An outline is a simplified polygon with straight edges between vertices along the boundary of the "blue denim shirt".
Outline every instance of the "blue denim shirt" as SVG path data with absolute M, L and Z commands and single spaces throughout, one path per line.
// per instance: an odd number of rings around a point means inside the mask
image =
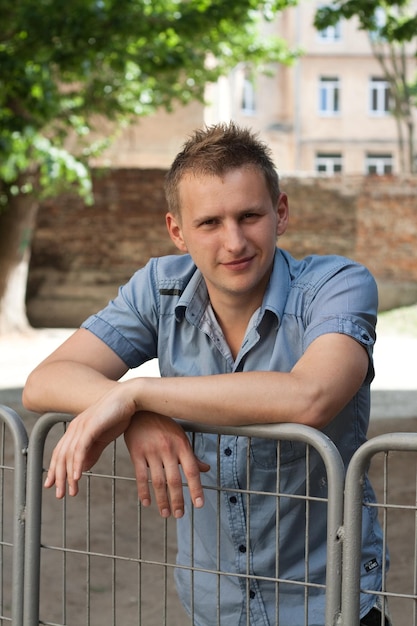
M 191 376 L 259 370 L 290 371 L 314 339 L 326 333 L 342 333 L 352 337 L 367 349 L 370 367 L 364 384 L 355 396 L 323 430 L 337 445 L 346 466 L 355 450 L 366 440 L 370 408 L 370 383 L 373 377 L 372 349 L 375 339 L 377 292 L 375 282 L 366 268 L 345 258 L 336 256 L 312 256 L 297 261 L 284 251 L 277 249 L 272 273 L 261 307 L 252 317 L 239 353 L 234 361 L 209 305 L 204 279 L 188 255 L 152 259 L 145 268 L 138 271 L 105 309 L 82 324 L 109 345 L 131 369 L 158 356 L 161 376 Z M 245 574 L 249 562 L 250 572 L 262 578 L 250 581 L 249 609 L 246 604 L 247 586 L 245 577 L 221 576 L 199 571 L 193 574 L 195 625 L 206 626 L 217 623 L 215 603 L 220 592 L 221 623 L 246 624 L 249 610 L 251 625 L 273 625 L 276 621 L 276 583 L 261 579 L 276 576 L 276 498 L 262 495 L 250 495 L 250 543 L 248 547 L 246 498 L 238 491 L 246 486 L 246 438 L 230 436 L 221 436 L 219 464 L 217 460 L 217 435 L 198 434 L 195 438 L 196 455 L 212 467 L 203 477 L 204 484 L 223 487 L 219 498 L 216 490 L 206 489 L 204 509 L 193 511 L 193 525 L 186 491 L 186 515 L 178 521 L 178 564 L 197 567 L 201 570 L 216 570 L 220 558 L 221 571 Z M 280 506 L 279 542 L 280 546 L 279 577 L 288 580 L 305 580 L 305 556 L 306 524 L 305 507 L 284 498 Z M 364 506 L 363 525 L 362 588 L 379 590 L 381 584 L 382 540 L 375 509 Z M 276 441 L 252 439 L 250 453 L 250 489 L 272 493 L 276 491 Z M 310 506 L 309 551 L 309 581 L 324 584 L 326 560 L 326 516 L 323 503 L 312 500 Z M 304 493 L 306 478 L 304 445 L 284 441 L 281 447 L 281 489 L 288 493 Z M 281 584 L 279 590 L 280 624 L 304 625 L 304 590 L 301 586 Z M 309 463 L 310 496 L 326 497 L 326 476 L 321 460 L 313 453 Z M 324 626 L 324 594 L 319 589 L 310 593 L 308 601 L 308 626 Z M 176 576 L 180 596 L 187 609 L 192 605 L 190 570 L 178 568 Z M 361 616 L 369 611 L 375 600 L 370 594 L 361 597 Z M 375 500 L 371 485 L 366 481 L 364 499 Z M 221 544 L 219 554 L 216 547 L 219 536 Z

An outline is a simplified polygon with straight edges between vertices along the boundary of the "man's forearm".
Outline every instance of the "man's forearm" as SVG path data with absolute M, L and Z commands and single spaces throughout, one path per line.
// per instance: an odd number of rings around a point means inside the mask
M 368 357 L 363 347 L 352 339 L 341 335 L 326 335 L 314 342 L 290 372 L 272 372 L 258 371 L 207 376 L 158 379 L 133 379 L 131 390 L 127 389 L 127 397 L 133 399 L 138 410 L 145 410 L 165 415 L 173 418 L 212 424 L 238 425 L 257 423 L 295 422 L 321 428 L 337 415 L 356 393 L 364 381 L 368 366 Z
M 23 390 L 22 399 L 24 405 L 27 409 L 40 413 L 51 411 L 63 412 L 77 415 L 96 402 L 107 392 L 118 383 L 109 379 L 99 372 L 85 365 L 68 361 L 55 361 L 34 370 L 29 377 Z
M 302 394 L 296 378 L 290 374 L 271 372 L 249 372 L 189 378 L 135 379 L 122 384 L 131 385 L 131 391 L 126 390 L 129 397 L 132 393 L 138 410 L 144 410 L 162 414 L 175 419 L 221 425 L 240 425 L 254 423 L 297 422 L 310 424 L 316 427 L 322 427 L 332 416 L 319 409 L 320 403 L 313 398 L 315 391 L 304 388 Z

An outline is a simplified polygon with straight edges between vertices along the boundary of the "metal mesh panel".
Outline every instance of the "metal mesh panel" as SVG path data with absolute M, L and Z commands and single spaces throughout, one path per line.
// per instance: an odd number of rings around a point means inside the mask
M 42 470 L 45 440 L 47 459 L 54 444 L 62 433 L 63 416 L 47 415 L 40 419 L 32 432 L 29 452 L 28 517 L 26 550 L 27 572 L 25 580 L 25 626 L 37 624 L 95 625 L 102 624 L 186 626 L 195 623 L 194 613 L 199 599 L 194 592 L 194 578 L 202 573 L 216 579 L 217 597 L 212 599 L 210 623 L 225 624 L 221 609 L 224 577 L 238 577 L 246 587 L 247 608 L 250 604 L 253 585 L 259 577 L 250 568 L 250 551 L 245 552 L 247 567 L 242 570 L 229 572 L 221 568 L 222 542 L 221 526 L 217 518 L 215 566 L 203 572 L 194 560 L 194 533 L 190 532 L 189 543 L 190 563 L 182 566 L 192 580 L 188 616 L 178 600 L 173 578 L 176 550 L 175 521 L 162 519 L 154 507 L 144 508 L 138 504 L 133 469 L 123 443 L 117 442 L 107 449 L 93 470 L 82 478 L 79 496 L 56 501 L 53 491 L 43 493 L 42 507 Z M 338 535 L 342 520 L 343 469 L 339 454 L 328 438 L 315 430 L 300 426 L 279 425 L 271 427 L 226 428 L 209 431 L 217 436 L 219 460 L 221 452 L 221 433 L 247 436 L 246 486 L 238 494 L 246 505 L 246 545 L 251 543 L 252 502 L 272 497 L 276 512 L 275 572 L 269 579 L 275 590 L 277 608 L 280 596 L 287 585 L 298 585 L 303 589 L 304 621 L 308 625 L 309 598 L 312 591 L 322 591 L 327 601 L 326 625 L 334 624 L 340 608 L 341 545 Z M 284 501 L 292 498 L 302 506 L 305 514 L 305 579 L 296 583 L 280 576 L 279 511 Z M 277 439 L 276 490 L 262 493 L 252 488 L 251 437 Z M 297 494 L 285 493 L 280 484 L 280 442 L 295 439 L 305 444 L 306 492 Z M 310 579 L 309 536 L 314 520 L 310 519 L 310 508 L 323 506 L 323 515 L 328 515 L 327 585 L 318 585 Z M 319 499 L 309 494 L 309 470 L 310 456 L 315 449 L 322 458 L 328 477 L 328 498 Z M 224 489 L 217 485 L 205 486 L 219 502 L 218 512 L 224 500 Z M 244 621 L 250 625 L 250 612 L 248 607 Z M 200 432 L 199 425 L 188 425 L 189 429 Z M 190 510 L 192 529 L 195 512 Z M 280 623 L 277 609 L 276 624 Z
M 11 409 L 0 407 L 0 623 L 30 626 L 41 624 L 76 626 L 102 624 L 183 626 L 195 623 L 194 614 L 200 598 L 194 592 L 194 580 L 202 573 L 215 577 L 217 593 L 211 604 L 210 623 L 222 624 L 222 582 L 228 577 L 240 578 L 245 587 L 249 605 L 253 584 L 266 579 L 251 569 L 250 554 L 245 552 L 247 567 L 237 571 L 228 571 L 221 566 L 223 537 L 218 517 L 215 532 L 214 566 L 203 572 L 194 559 L 194 532 L 188 538 L 191 563 L 180 566 L 189 573 L 191 584 L 190 610 L 187 616 L 178 598 L 174 582 L 176 551 L 175 520 L 162 520 L 155 507 L 143 508 L 138 504 L 133 469 L 124 444 L 117 442 L 107 449 L 93 471 L 84 475 L 78 497 L 56 501 L 54 492 L 43 490 L 43 465 L 70 418 L 62 415 L 45 415 L 37 422 L 31 434 L 27 467 L 28 438 L 22 421 Z M 303 593 L 304 625 L 309 624 L 309 599 L 311 591 L 321 587 L 310 580 L 310 532 L 314 525 L 313 509 L 319 504 L 328 518 L 327 580 L 322 589 L 326 596 L 326 625 L 358 626 L 358 618 L 361 545 L 362 487 L 364 475 L 371 463 L 370 473 L 378 496 L 377 509 L 383 531 L 385 548 L 394 543 L 395 551 L 390 554 L 391 567 L 384 570 L 382 591 L 379 596 L 383 607 L 387 601 L 395 624 L 417 624 L 417 435 L 413 433 L 391 433 L 373 438 L 357 451 L 348 467 L 343 504 L 343 470 L 338 452 L 327 438 L 312 429 L 284 424 L 271 427 L 202 429 L 218 439 L 218 465 L 223 452 L 222 437 L 233 435 L 247 438 L 245 483 L 238 493 L 245 505 L 246 521 L 246 544 L 250 546 L 255 502 L 272 498 L 276 509 L 275 571 L 269 578 L 275 589 L 277 611 L 275 617 L 276 626 L 280 623 L 278 610 L 280 594 L 290 584 L 299 585 Z M 305 576 L 297 582 L 287 580 L 281 575 L 280 530 L 280 509 L 289 500 L 300 503 L 304 511 Z M 276 439 L 277 456 L 275 489 L 265 492 L 253 488 L 252 438 Z M 282 486 L 281 447 L 285 441 L 299 441 L 305 446 L 305 492 L 289 493 Z M 320 499 L 309 494 L 309 468 L 311 456 L 317 451 L 322 459 L 328 476 L 327 498 Z M 236 497 L 236 488 L 205 484 L 206 494 L 213 493 L 220 511 L 225 499 Z M 391 485 L 390 476 L 399 468 L 405 468 L 402 489 Z M 201 425 L 187 424 L 193 438 L 202 431 Z M 195 511 L 190 510 L 191 528 L 195 527 Z M 404 532 L 399 539 L 397 529 L 399 519 Z M 242 623 L 251 624 L 248 609 Z M 342 605 L 340 613 L 340 589 L 342 584 Z M 341 544 L 344 556 L 341 570 Z M 375 593 L 363 588 L 364 593 Z
M 383 608 L 387 602 L 394 625 L 417 625 L 417 476 L 417 433 L 390 433 L 375 437 L 362 446 L 354 455 L 347 471 L 345 493 L 345 526 L 343 580 L 343 600 L 342 604 L 343 626 L 357 626 L 357 617 L 359 608 L 361 527 L 363 495 L 363 477 L 371 462 L 372 481 L 378 496 L 378 503 L 369 506 L 377 508 L 383 532 L 385 555 L 395 538 L 396 551 L 389 551 L 390 567 L 383 569 L 382 591 L 379 597 Z M 404 470 L 403 489 L 394 489 L 390 482 L 390 470 L 394 471 L 394 464 L 399 464 Z M 401 529 L 403 537 L 398 538 L 398 521 L 401 517 Z M 375 594 L 372 590 L 363 589 L 362 592 Z

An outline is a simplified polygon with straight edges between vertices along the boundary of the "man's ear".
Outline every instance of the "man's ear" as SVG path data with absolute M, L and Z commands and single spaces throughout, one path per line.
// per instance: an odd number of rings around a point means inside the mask
M 285 233 L 288 225 L 289 219 L 289 211 L 288 198 L 286 193 L 281 192 L 278 199 L 277 206 L 277 235 L 279 236 Z
M 166 215 L 166 223 L 169 235 L 171 239 L 177 248 L 182 252 L 188 252 L 188 249 L 183 238 L 182 231 L 179 219 L 175 217 L 172 213 L 168 212 Z

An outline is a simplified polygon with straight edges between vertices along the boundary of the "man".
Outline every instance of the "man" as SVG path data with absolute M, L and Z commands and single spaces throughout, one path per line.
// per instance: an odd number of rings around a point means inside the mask
M 153 259 L 137 273 L 104 310 L 88 319 L 77 332 L 32 372 L 24 391 L 24 406 L 40 413 L 51 409 L 77 415 L 54 450 L 45 485 L 55 485 L 57 497 L 76 494 L 81 473 L 92 466 L 106 445 L 123 432 L 135 467 L 139 498 L 143 505 L 149 505 L 148 466 L 160 515 L 178 517 L 178 563 L 204 570 L 212 570 L 216 519 L 221 518 L 222 570 L 238 574 L 253 573 L 260 576 L 248 586 L 244 576 L 220 576 L 194 571 L 195 624 L 207 626 L 216 622 L 212 606 L 220 587 L 221 623 L 244 624 L 272 624 L 276 622 L 277 584 L 267 580 L 275 575 L 276 498 L 260 497 L 251 508 L 250 543 L 247 547 L 247 512 L 242 494 L 230 497 L 230 490 L 243 484 L 247 450 L 239 437 L 223 437 L 219 471 L 216 459 L 216 436 L 197 436 L 194 452 L 176 419 L 219 425 L 233 425 L 287 422 L 305 424 L 324 431 L 336 443 L 346 465 L 357 447 L 365 441 L 369 417 L 369 387 L 373 376 L 372 349 L 375 338 L 377 294 L 374 280 L 365 268 L 343 257 L 312 256 L 298 262 L 276 246 L 276 239 L 286 231 L 289 212 L 287 195 L 279 189 L 279 181 L 268 148 L 249 131 L 229 123 L 197 131 L 176 158 L 165 180 L 169 211 L 165 217 L 169 234 L 182 255 Z M 303 581 L 305 573 L 305 511 L 302 506 L 284 505 L 280 511 L 280 577 Z M 382 542 L 374 508 L 364 507 L 362 581 L 367 590 L 381 588 Z M 309 581 L 323 585 L 326 562 L 326 518 L 313 500 L 311 510 Z M 273 492 L 276 481 L 276 443 L 256 440 L 251 447 L 253 483 L 258 491 Z M 304 589 L 296 585 L 280 585 L 279 612 L 281 624 L 304 625 Z M 283 469 L 287 477 L 289 493 L 304 492 L 306 471 L 299 446 L 284 447 Z M 117 383 L 125 372 L 156 356 L 159 360 L 161 378 L 136 378 Z M 324 625 L 324 597 L 322 591 L 311 591 L 308 602 L 308 626 Z M 361 596 L 361 624 L 382 623 L 375 596 L 370 594 Z M 313 455 L 308 471 L 313 495 L 323 495 L 323 471 L 321 461 Z M 189 570 L 178 568 L 177 579 L 180 595 L 189 611 L 191 602 Z M 199 472 L 206 472 L 205 483 L 225 489 L 220 505 L 210 489 L 203 493 Z M 189 553 L 191 502 L 194 506 L 193 562 Z M 181 467 L 190 489 L 185 514 Z M 375 500 L 368 481 L 364 488 L 367 499 Z

